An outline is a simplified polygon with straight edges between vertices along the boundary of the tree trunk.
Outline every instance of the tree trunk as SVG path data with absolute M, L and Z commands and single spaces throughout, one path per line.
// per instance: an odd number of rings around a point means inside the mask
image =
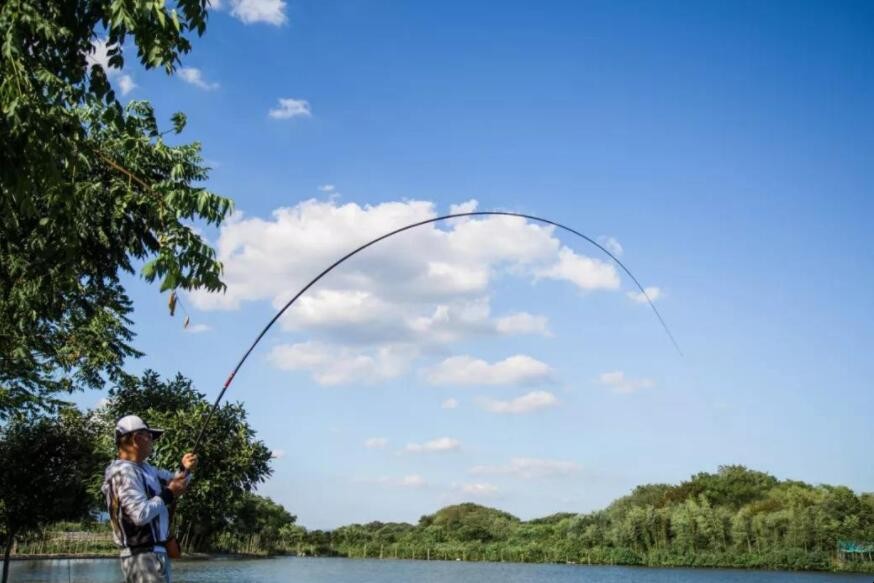
M 10 564 L 10 557 L 12 548 L 14 544 L 16 534 L 15 530 L 10 530 L 8 533 L 8 538 L 4 553 L 4 558 L 1 583 L 7 583 Z

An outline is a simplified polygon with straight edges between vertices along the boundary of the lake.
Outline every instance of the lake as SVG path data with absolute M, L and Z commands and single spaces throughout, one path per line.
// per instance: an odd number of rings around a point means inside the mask
M 478 583 L 739 583 L 873 583 L 874 575 L 695 569 L 659 569 L 627 567 L 428 561 L 361 560 L 282 557 L 272 559 L 244 560 L 174 561 L 173 566 L 173 583 L 240 583 L 412 583 L 454 583 L 468 581 Z M 118 559 L 76 559 L 44 561 L 12 561 L 10 579 L 12 583 L 37 582 L 66 583 L 116 583 L 121 581 Z

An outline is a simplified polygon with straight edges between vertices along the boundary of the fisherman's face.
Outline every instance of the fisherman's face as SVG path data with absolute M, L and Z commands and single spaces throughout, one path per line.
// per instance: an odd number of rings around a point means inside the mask
M 151 433 L 147 431 L 140 431 L 135 437 L 138 449 L 143 459 L 147 458 L 152 453 L 153 443 L 153 437 Z

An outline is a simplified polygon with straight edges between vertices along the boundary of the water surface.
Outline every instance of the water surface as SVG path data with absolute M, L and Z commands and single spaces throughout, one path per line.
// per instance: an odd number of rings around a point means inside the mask
M 173 562 L 173 583 L 431 583 L 636 583 L 640 582 L 663 583 L 873 583 L 874 575 L 729 570 L 715 569 L 660 569 L 629 567 L 428 561 L 363 560 L 282 557 L 273 559 L 241 560 L 177 561 Z M 13 583 L 36 582 L 65 583 L 117 583 L 122 580 L 118 559 L 75 559 L 43 561 L 13 561 L 9 580 Z

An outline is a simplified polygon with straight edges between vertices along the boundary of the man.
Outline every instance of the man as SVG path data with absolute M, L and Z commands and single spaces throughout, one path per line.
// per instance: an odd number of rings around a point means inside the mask
M 121 564 L 126 583 L 171 583 L 171 574 L 166 546 L 169 536 L 169 507 L 186 490 L 191 471 L 196 467 L 197 456 L 186 452 L 181 463 L 186 472 L 174 473 L 156 468 L 145 461 L 152 452 L 153 442 L 161 437 L 163 430 L 151 428 L 137 415 L 128 415 L 118 420 L 115 431 L 118 458 L 106 468 L 102 491 L 106 497 L 114 541 L 121 549 Z

